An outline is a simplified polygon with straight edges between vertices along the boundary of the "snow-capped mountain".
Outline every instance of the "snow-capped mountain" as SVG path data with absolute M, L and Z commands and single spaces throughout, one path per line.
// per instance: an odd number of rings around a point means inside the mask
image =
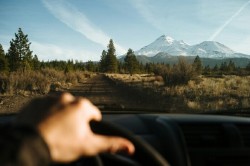
M 149 57 L 153 57 L 159 53 L 166 53 L 166 55 L 179 56 L 195 56 L 197 55 L 204 58 L 216 58 L 220 59 L 227 58 L 250 58 L 250 55 L 243 54 L 234 52 L 233 50 L 222 44 L 218 42 L 212 41 L 205 41 L 199 44 L 195 45 L 189 45 L 183 41 L 182 40 L 178 41 L 168 36 L 162 35 L 153 42 L 150 44 L 146 46 L 135 52 L 136 55 L 144 55 Z
M 188 50 L 189 55 L 199 55 L 200 57 L 213 58 L 227 58 L 232 57 L 235 53 L 234 51 L 222 44 L 218 42 L 212 41 L 205 41 L 201 43 L 193 46 Z
M 172 38 L 168 36 L 162 35 L 153 42 L 150 44 L 146 46 L 135 52 L 136 55 L 145 55 L 151 57 L 161 52 L 167 53 L 171 55 L 177 56 L 179 55 L 186 56 L 187 54 L 187 52 L 190 46 L 184 42 L 175 40 Z

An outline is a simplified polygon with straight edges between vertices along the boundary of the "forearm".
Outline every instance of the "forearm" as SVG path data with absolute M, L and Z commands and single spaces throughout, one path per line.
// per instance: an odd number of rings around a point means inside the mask
M 50 164 L 51 158 L 50 160 L 50 155 L 48 147 L 42 138 L 36 130 L 31 128 L 25 127 L 0 126 L 0 165 L 3 166 L 7 165 L 14 166 L 46 166 Z

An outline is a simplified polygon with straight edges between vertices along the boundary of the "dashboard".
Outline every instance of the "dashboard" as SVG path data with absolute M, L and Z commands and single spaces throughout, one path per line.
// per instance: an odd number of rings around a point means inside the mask
M 229 166 L 250 166 L 250 118 L 244 117 L 213 115 L 178 114 L 121 114 L 103 113 L 103 120 L 115 125 L 129 130 L 133 135 L 142 139 L 150 145 L 164 157 L 168 161 L 171 166 L 208 166 L 212 165 Z M 0 116 L 0 124 L 9 122 L 15 115 L 7 115 L 5 116 Z
M 122 115 L 114 114 L 106 114 L 102 117 L 105 120 L 127 129 L 137 136 L 144 140 L 152 146 L 173 166 L 206 166 L 210 165 L 231 166 L 236 166 L 234 165 L 243 166 L 250 165 L 250 119 L 242 117 L 210 115 L 170 114 L 158 114 L 138 115 L 126 114 Z

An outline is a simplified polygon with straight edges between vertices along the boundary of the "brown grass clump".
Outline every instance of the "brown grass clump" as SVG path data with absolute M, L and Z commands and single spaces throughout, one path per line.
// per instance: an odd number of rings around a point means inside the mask
M 0 94 L 11 94 L 9 95 L 18 94 L 27 94 L 27 92 L 33 93 L 46 94 L 51 90 L 56 91 L 60 89 L 65 87 L 67 88 L 72 85 L 79 83 L 77 82 L 82 82 L 86 79 L 88 79 L 86 77 L 90 78 L 92 74 L 85 75 L 87 74 L 87 73 L 79 71 L 66 73 L 66 74 L 62 71 L 58 71 L 54 69 L 53 69 L 46 68 L 39 71 L 30 71 L 22 72 L 18 71 L 16 72 L 12 72 L 8 74 L 0 73 Z
M 109 74 L 107 76 L 114 80 L 123 82 L 131 86 L 136 87 L 142 89 L 146 89 L 150 88 L 152 93 L 157 93 L 157 94 L 172 98 L 177 98 L 182 99 L 183 103 L 172 103 L 175 105 L 185 104 L 188 109 L 203 111 L 210 110 L 218 110 L 240 108 L 246 108 L 250 107 L 250 76 L 224 76 L 220 78 L 207 78 L 203 76 L 199 76 L 194 79 L 189 80 L 186 85 L 178 85 L 172 86 L 164 85 L 164 81 L 163 81 L 161 76 L 148 75 L 137 75 L 133 76 L 124 74 Z

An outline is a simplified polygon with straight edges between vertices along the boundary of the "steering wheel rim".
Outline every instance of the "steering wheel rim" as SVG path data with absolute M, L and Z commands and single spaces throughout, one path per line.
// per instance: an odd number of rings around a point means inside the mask
M 114 124 L 110 122 L 104 121 L 97 122 L 93 121 L 90 123 L 91 129 L 92 129 L 94 133 L 105 135 L 116 136 L 120 136 L 126 138 L 131 141 L 134 145 L 136 150 L 135 153 L 132 158 L 140 163 L 144 165 L 164 166 L 170 166 L 170 165 L 163 156 L 150 145 L 147 143 L 142 139 L 133 135 L 133 133 L 128 130 Z

